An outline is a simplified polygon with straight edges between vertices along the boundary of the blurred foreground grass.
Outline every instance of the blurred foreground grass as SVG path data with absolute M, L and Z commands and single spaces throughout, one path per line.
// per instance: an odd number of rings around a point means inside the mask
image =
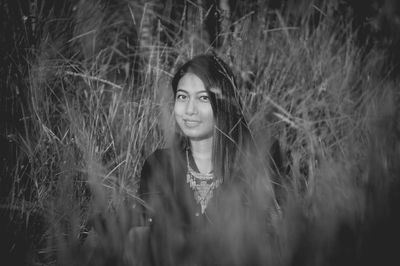
M 111 17 L 100 4 L 87 3 L 72 19 L 63 21 L 50 12 L 46 18 L 37 22 L 36 40 L 24 55 L 13 54 L 17 77 L 10 75 L 4 81 L 12 96 L 9 100 L 20 113 L 19 129 L 11 129 L 5 134 L 10 150 L 4 162 L 2 182 L 2 217 L 9 222 L 4 229 L 11 242 L 6 242 L 3 251 L 16 257 L 18 252 L 28 252 L 19 258 L 33 265 L 136 265 L 138 259 L 133 256 L 127 233 L 135 221 L 134 205 L 139 204 L 136 197 L 139 174 L 143 161 L 155 148 L 168 145 L 172 131 L 170 79 L 178 65 L 197 54 L 209 52 L 212 48 L 199 32 L 188 31 L 185 25 L 202 21 L 196 18 L 181 25 L 180 35 L 157 30 L 149 46 L 143 47 L 136 41 L 128 47 L 124 42 L 129 31 L 140 32 L 138 16 L 115 13 Z M 398 110 L 399 84 L 384 75 L 384 52 L 376 48 L 367 48 L 356 45 L 356 30 L 351 27 L 350 18 L 338 14 L 334 3 L 310 6 L 297 18 L 293 13 L 267 12 L 266 8 L 251 12 L 233 22 L 236 32 L 226 32 L 228 42 L 216 51 L 233 69 L 237 77 L 247 116 L 262 153 L 268 158 L 274 140 L 279 141 L 282 157 L 279 173 L 273 175 L 276 196 L 282 210 L 273 227 L 275 237 L 268 247 L 279 255 L 266 256 L 259 264 L 288 265 L 369 265 L 387 262 L 395 256 L 393 241 L 399 232 L 395 225 L 398 221 L 399 131 Z M 84 244 L 88 231 L 93 226 L 100 228 L 96 247 Z M 131 4 L 130 9 L 143 11 L 143 6 Z M 160 17 L 159 24 L 176 22 Z M 100 33 L 92 36 L 91 25 Z M 19 238 L 29 243 L 21 247 Z M 162 41 L 167 35 L 170 45 Z M 94 217 L 102 217 L 100 224 Z M 196 14 L 203 14 L 192 7 Z

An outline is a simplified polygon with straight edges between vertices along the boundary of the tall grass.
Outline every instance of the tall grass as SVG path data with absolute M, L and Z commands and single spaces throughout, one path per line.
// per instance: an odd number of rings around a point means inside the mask
M 25 99 L 28 104 L 24 110 L 25 126 L 17 137 L 18 155 L 15 167 L 8 174 L 12 179 L 12 185 L 6 204 L 16 214 L 22 214 L 27 224 L 38 219 L 39 225 L 34 231 L 36 242 L 30 263 L 43 263 L 47 265 L 135 265 L 141 263 L 139 248 L 128 233 L 138 218 L 136 207 L 141 202 L 136 195 L 142 162 L 154 149 L 167 145 L 172 131 L 170 78 L 178 65 L 195 55 L 213 49 L 201 33 L 188 30 L 184 25 L 198 25 L 200 18 L 181 22 L 180 35 L 167 34 L 171 47 L 161 41 L 163 32 L 157 30 L 150 46 L 141 47 L 138 40 L 128 50 L 120 43 L 126 33 L 118 30 L 130 28 L 139 33 L 141 7 L 135 4 L 124 6 L 125 13 L 109 16 L 105 8 L 90 2 L 76 14 L 76 20 L 63 23 L 43 19 L 41 38 L 28 58 Z M 301 16 L 290 10 L 266 12 L 251 12 L 233 22 L 235 32 L 226 32 L 228 43 L 216 51 L 233 69 L 237 77 L 247 116 L 261 152 L 268 159 L 274 139 L 280 143 L 283 160 L 273 178 L 280 211 L 273 219 L 271 230 L 274 237 L 264 246 L 266 253 L 257 260 L 260 265 L 269 264 L 333 265 L 363 262 L 363 252 L 374 246 L 368 238 L 377 219 L 391 216 L 396 205 L 398 165 L 398 84 L 378 75 L 381 52 L 376 49 L 367 51 L 355 44 L 356 35 L 349 18 L 336 19 L 337 5 L 315 3 L 305 7 Z M 82 10 L 92 10 L 91 22 L 83 20 Z M 178 23 L 160 16 L 159 28 L 165 23 Z M 67 26 L 76 27 L 71 37 Z M 193 6 L 193 14 L 205 14 L 197 9 Z M 92 26 L 96 28 L 96 35 L 92 36 Z M 254 228 L 255 234 L 263 229 Z M 389 206 L 385 213 L 382 206 Z

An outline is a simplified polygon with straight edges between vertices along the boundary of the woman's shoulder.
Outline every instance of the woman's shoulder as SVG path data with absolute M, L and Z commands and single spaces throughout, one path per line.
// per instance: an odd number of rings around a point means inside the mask
M 160 176 L 164 173 L 168 171 L 168 166 L 169 156 L 170 152 L 169 149 L 157 149 L 150 154 L 145 160 L 142 166 L 141 173 L 140 189 L 142 194 L 149 190 L 149 183 L 158 180 Z
M 162 162 L 170 158 L 171 156 L 171 149 L 169 148 L 159 148 L 154 151 L 146 158 L 145 162 L 150 163 L 158 162 Z
M 182 168 L 185 164 L 185 155 L 184 157 L 185 152 L 179 149 L 175 149 L 172 147 L 167 148 L 161 148 L 156 150 L 149 155 L 144 162 L 143 166 L 142 171 L 148 172 L 153 171 L 151 172 L 158 171 L 169 171 L 176 170 Z
M 171 148 L 161 148 L 163 149 L 158 149 L 151 153 L 146 159 L 142 167 L 141 174 L 141 191 L 147 191 L 151 188 L 148 187 L 150 183 L 157 184 L 160 182 L 164 183 L 166 181 L 160 181 L 166 179 L 174 179 L 175 175 L 180 175 L 184 167 L 184 163 L 181 155 L 177 153 Z
M 149 168 L 154 171 L 156 170 L 161 171 L 168 170 L 171 166 L 172 163 L 175 159 L 176 155 L 172 149 L 173 148 L 159 148 L 161 149 L 157 149 L 150 154 L 145 160 L 143 165 L 143 169 Z

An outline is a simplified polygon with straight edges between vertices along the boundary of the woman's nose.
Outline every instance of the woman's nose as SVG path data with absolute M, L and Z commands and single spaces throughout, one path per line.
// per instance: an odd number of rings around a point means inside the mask
M 190 99 L 187 103 L 186 108 L 186 114 L 191 115 L 195 114 L 197 111 L 197 109 L 196 104 L 194 99 Z

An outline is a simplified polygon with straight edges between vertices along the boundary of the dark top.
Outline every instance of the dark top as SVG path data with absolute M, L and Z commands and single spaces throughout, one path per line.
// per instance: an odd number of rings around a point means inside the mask
M 148 204 L 145 208 L 146 222 L 152 223 L 156 217 L 161 215 L 160 212 L 170 215 L 176 215 L 180 218 L 178 222 L 183 226 L 192 226 L 199 225 L 199 220 L 205 219 L 207 215 L 201 213 L 200 205 L 195 202 L 193 192 L 186 181 L 187 164 L 185 151 L 175 151 L 172 149 L 158 149 L 149 156 L 145 162 L 142 169 L 141 176 L 139 194 L 144 201 Z M 196 171 L 198 170 L 193 158 L 189 152 L 189 159 L 191 167 Z M 161 206 L 162 210 L 159 209 Z
M 210 206 L 213 199 L 211 199 L 204 214 L 202 214 L 200 205 L 196 203 L 193 192 L 186 181 L 186 176 L 187 166 L 185 150 L 159 149 L 150 155 L 145 162 L 142 169 L 141 176 L 139 194 L 146 204 L 144 213 L 146 224 L 150 225 L 150 251 L 153 265 L 177 265 L 189 263 L 197 257 L 197 253 L 201 248 L 195 246 L 203 241 L 199 240 L 204 230 L 210 222 L 209 211 Z M 191 166 L 194 170 L 198 170 L 191 156 Z
M 146 202 L 144 214 L 146 223 L 150 225 L 150 255 L 152 259 L 151 265 L 230 265 L 233 259 L 241 265 L 252 265 L 251 260 L 259 258 L 260 254 L 254 254 L 260 251 L 260 245 L 262 241 L 259 230 L 265 217 L 257 215 L 252 207 L 251 195 L 245 182 L 231 183 L 224 182 L 221 186 L 214 190 L 213 196 L 209 202 L 204 214 L 202 214 L 200 205 L 196 203 L 193 192 L 186 181 L 187 164 L 185 150 L 176 149 L 159 149 L 149 156 L 142 167 L 139 195 Z M 241 255 L 236 252 L 238 243 L 248 250 Z M 189 152 L 189 163 L 194 170 L 198 171 L 195 163 Z

